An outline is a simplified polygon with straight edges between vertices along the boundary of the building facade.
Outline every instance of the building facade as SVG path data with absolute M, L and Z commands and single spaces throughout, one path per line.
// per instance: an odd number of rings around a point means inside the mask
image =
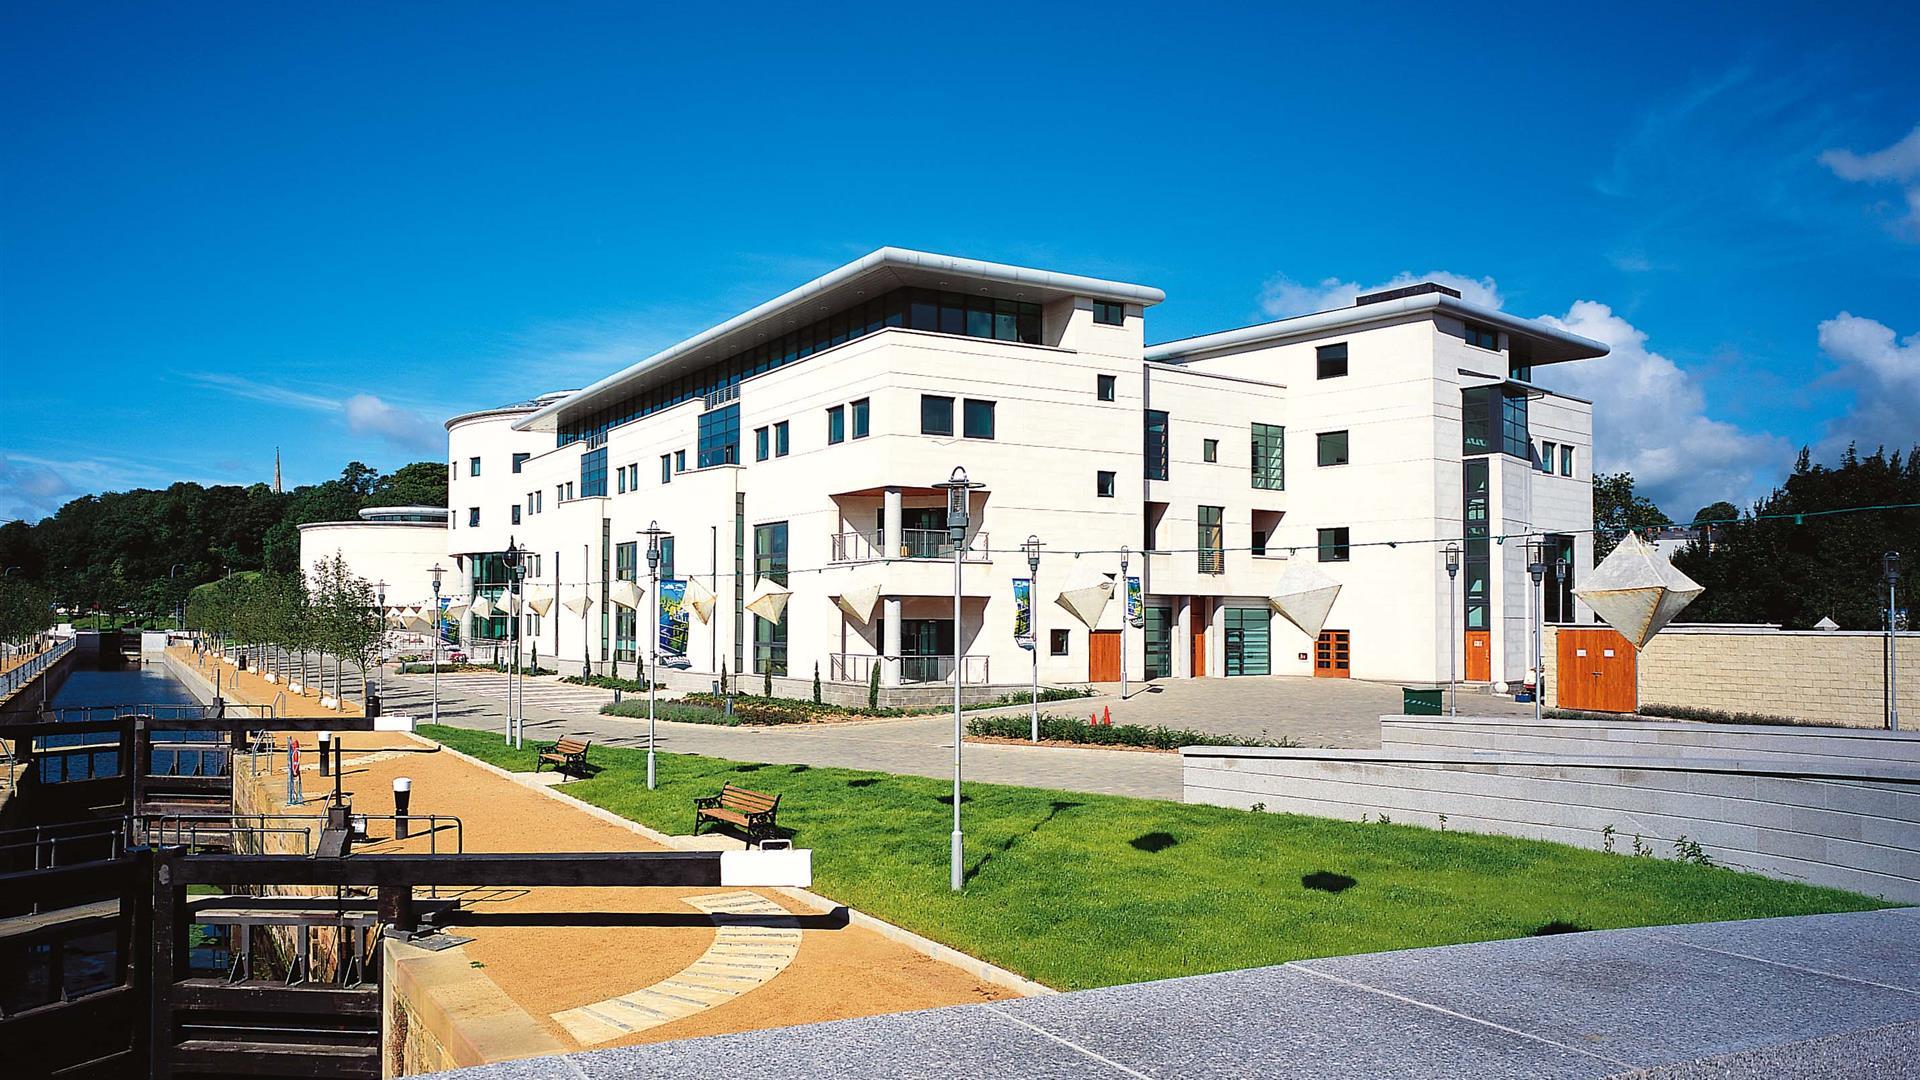
M 367 507 L 352 521 L 306 523 L 299 526 L 301 573 L 309 580 L 320 560 L 341 556 L 353 574 L 372 583 L 385 583 L 388 607 L 396 608 L 431 604 L 431 568 L 447 559 L 448 510 L 434 506 Z
M 1572 571 L 1546 601 L 1551 613 L 1572 619 L 1571 585 L 1589 566 L 1591 407 L 1533 383 L 1541 365 L 1605 354 L 1605 347 L 1526 320 L 1476 308 L 1434 286 L 1344 309 L 1148 347 L 1143 323 L 1162 293 L 1150 287 L 885 248 L 586 387 L 449 420 L 451 590 L 500 602 L 509 541 L 527 551 L 519 636 L 543 657 L 606 672 L 646 654 L 654 619 L 645 530 L 657 525 L 669 595 L 712 596 L 711 619 L 691 618 L 668 663 L 705 680 L 721 669 L 792 680 L 864 687 L 875 672 L 890 701 L 945 693 L 956 662 L 970 693 L 1040 681 L 1055 684 L 1149 678 L 1306 674 L 1428 681 L 1447 678 L 1451 641 L 1464 675 L 1516 680 L 1530 652 L 1524 533 L 1552 533 Z M 1324 635 L 1312 641 L 1269 608 L 1277 579 L 1296 561 L 1310 561 L 1342 584 Z M 954 621 L 955 564 L 941 488 L 958 466 L 975 485 L 959 564 L 960 618 Z M 1029 651 L 1016 640 L 1015 580 L 1030 577 L 1022 543 L 1040 541 Z M 1109 576 L 1115 595 L 1091 627 L 1055 600 Z M 1456 633 L 1448 634 L 1444 538 L 1464 544 Z M 757 592 L 791 590 L 777 620 L 748 610 Z M 512 637 L 505 615 L 473 623 L 470 637 Z M 1139 579 L 1138 619 L 1126 619 L 1126 577 Z

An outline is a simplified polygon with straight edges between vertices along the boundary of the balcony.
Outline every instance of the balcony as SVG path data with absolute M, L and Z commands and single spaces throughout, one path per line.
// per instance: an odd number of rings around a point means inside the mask
M 883 657 L 869 654 L 829 653 L 829 681 L 865 684 L 869 682 L 874 663 L 887 659 L 897 660 L 901 685 L 952 683 L 954 659 L 951 655 Z M 990 681 L 989 655 L 970 654 L 960 657 L 963 685 L 988 685 Z
M 830 561 L 838 563 L 861 563 L 895 558 L 906 559 L 951 560 L 955 551 L 946 530 L 905 529 L 901 531 L 900 542 L 895 552 L 884 551 L 879 534 L 854 531 L 838 533 L 832 536 Z M 987 532 L 980 531 L 967 538 L 962 556 L 964 562 L 991 562 Z
M 1224 574 L 1225 570 L 1224 549 L 1216 548 L 1200 548 L 1197 552 L 1197 570 L 1199 574 L 1214 575 Z

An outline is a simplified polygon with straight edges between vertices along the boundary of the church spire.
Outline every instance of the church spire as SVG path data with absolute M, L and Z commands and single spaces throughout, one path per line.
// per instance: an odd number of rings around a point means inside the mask
M 275 451 L 275 457 L 273 490 L 276 494 L 283 492 L 280 448 L 276 446 Z

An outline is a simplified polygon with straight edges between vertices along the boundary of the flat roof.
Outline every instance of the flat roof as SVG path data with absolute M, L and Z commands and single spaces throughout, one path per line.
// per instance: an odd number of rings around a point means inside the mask
M 979 290 L 1001 298 L 1039 303 L 1074 296 L 1150 306 L 1164 301 L 1164 291 L 1146 286 L 886 246 L 635 363 L 561 399 L 546 402 L 513 425 L 517 430 L 554 430 L 567 419 L 721 359 L 796 327 L 903 285 L 957 291 L 962 283 L 987 286 Z
M 1543 364 L 1606 356 L 1611 349 L 1605 344 L 1558 329 L 1547 324 L 1467 302 L 1442 290 L 1406 295 L 1375 294 L 1365 303 L 1147 346 L 1144 353 L 1146 360 L 1175 363 L 1378 324 L 1398 321 L 1409 316 L 1442 314 L 1499 327 L 1513 337 L 1512 359 L 1526 364 Z

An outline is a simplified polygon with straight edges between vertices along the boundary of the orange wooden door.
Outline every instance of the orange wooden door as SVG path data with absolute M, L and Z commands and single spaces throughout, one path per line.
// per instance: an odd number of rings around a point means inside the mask
M 1637 705 L 1636 673 L 1637 657 L 1627 640 L 1612 629 L 1572 629 L 1564 627 L 1557 630 L 1556 660 L 1558 685 L 1552 688 L 1560 708 L 1625 713 L 1635 712 Z
M 1201 599 L 1195 598 L 1190 608 L 1191 666 L 1190 670 L 1192 677 L 1198 678 L 1207 676 L 1206 627 L 1207 623 L 1206 606 Z
M 1491 661 L 1490 632 L 1485 630 L 1475 631 L 1465 631 L 1465 680 L 1471 682 L 1491 682 Z
M 1315 677 L 1350 678 L 1350 630 L 1324 630 L 1316 641 L 1314 671 Z
M 1096 631 L 1089 634 L 1089 682 L 1118 682 L 1120 678 L 1120 630 Z

